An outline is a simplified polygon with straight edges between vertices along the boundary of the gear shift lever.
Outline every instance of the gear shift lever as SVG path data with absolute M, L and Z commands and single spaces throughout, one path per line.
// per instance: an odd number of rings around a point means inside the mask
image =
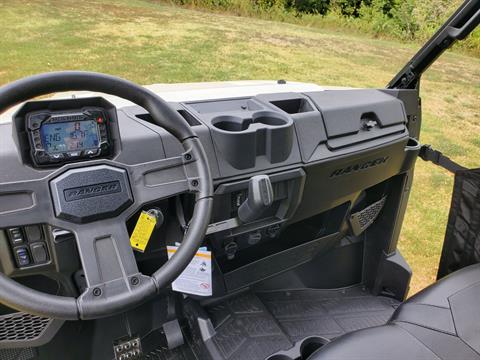
M 238 218 L 244 223 L 252 222 L 260 217 L 264 211 L 272 205 L 274 196 L 273 195 L 273 190 L 269 175 L 257 175 L 249 179 L 248 195 L 247 199 L 241 204 L 238 210 Z

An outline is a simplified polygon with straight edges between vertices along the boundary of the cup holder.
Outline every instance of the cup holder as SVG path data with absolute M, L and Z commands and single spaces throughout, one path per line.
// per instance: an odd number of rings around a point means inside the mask
M 306 360 L 314 353 L 324 345 L 330 342 L 328 339 L 316 336 L 311 336 L 299 341 L 290 349 L 281 351 L 268 357 L 267 360 Z
M 266 110 L 251 112 L 251 116 L 245 117 L 234 115 L 219 115 L 210 120 L 212 130 L 212 136 L 215 144 L 222 154 L 223 158 L 227 160 L 230 165 L 237 169 L 245 169 L 254 167 L 258 156 L 265 156 L 271 164 L 283 162 L 287 160 L 291 153 L 294 141 L 293 120 L 286 115 Z
M 270 126 L 281 126 L 286 125 L 289 123 L 289 119 L 285 117 L 278 113 L 267 111 L 259 111 L 261 112 L 257 112 L 252 115 L 252 122 L 255 123 L 259 123 L 264 124 Z
M 307 359 L 316 351 L 329 342 L 329 340 L 321 337 L 310 337 L 303 340 L 300 346 L 300 349 L 301 359 Z
M 226 115 L 219 116 L 211 120 L 212 125 L 216 128 L 224 131 L 231 132 L 241 132 L 249 129 L 250 125 L 257 124 L 262 124 L 271 127 L 283 126 L 289 124 L 289 118 L 284 117 L 280 114 L 268 111 L 258 111 L 260 112 L 253 113 L 251 118 L 247 118 L 247 119 L 236 116 Z
M 251 119 L 245 119 L 235 116 L 224 115 L 217 117 L 212 120 L 212 125 L 218 129 L 225 131 L 232 132 L 240 132 L 248 129 L 249 126 L 252 121 Z
M 267 360 L 294 360 L 289 356 L 281 354 L 276 354 L 267 358 Z

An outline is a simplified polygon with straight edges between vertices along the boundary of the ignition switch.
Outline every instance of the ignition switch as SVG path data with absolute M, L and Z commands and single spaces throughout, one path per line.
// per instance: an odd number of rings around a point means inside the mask
M 156 228 L 160 228 L 164 222 L 164 216 L 161 210 L 157 208 L 152 208 L 147 211 L 147 214 L 151 215 L 156 218 L 156 222 L 155 226 Z

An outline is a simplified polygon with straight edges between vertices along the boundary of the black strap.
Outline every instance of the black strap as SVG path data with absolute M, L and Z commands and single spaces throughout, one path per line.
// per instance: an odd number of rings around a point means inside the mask
M 424 145 L 420 148 L 419 157 L 426 161 L 430 161 L 436 165 L 440 166 L 453 173 L 455 173 L 460 170 L 466 170 L 466 168 L 453 161 L 448 157 L 444 155 L 439 151 L 434 149 L 429 145 Z

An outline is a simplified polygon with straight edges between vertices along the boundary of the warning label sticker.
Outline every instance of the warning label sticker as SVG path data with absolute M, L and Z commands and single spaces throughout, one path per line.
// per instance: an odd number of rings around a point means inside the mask
M 202 296 L 212 296 L 212 276 L 211 255 L 211 251 L 198 250 L 191 262 L 187 267 L 172 284 L 173 291 Z M 168 257 L 169 259 L 174 255 L 178 248 L 177 246 L 167 246 Z

